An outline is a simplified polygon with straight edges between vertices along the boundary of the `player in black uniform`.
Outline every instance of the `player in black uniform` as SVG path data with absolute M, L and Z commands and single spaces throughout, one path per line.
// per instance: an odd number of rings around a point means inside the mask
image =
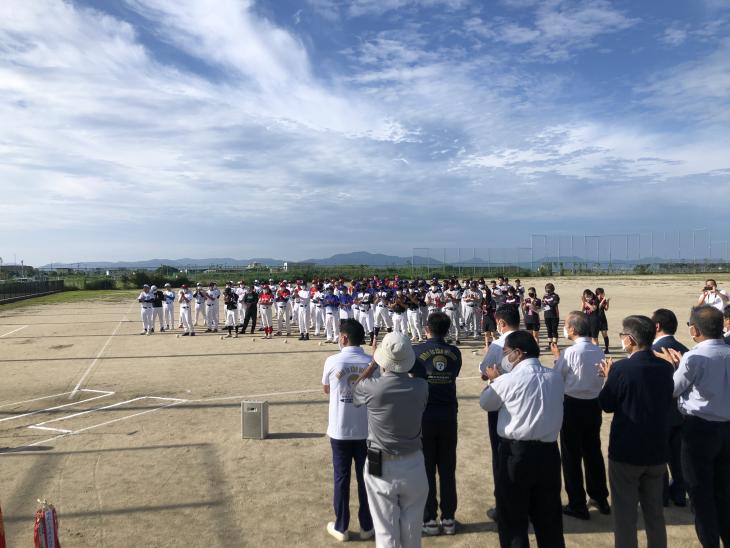
M 545 294 L 542 299 L 542 305 L 543 315 L 546 326 L 548 343 L 547 350 L 550 350 L 552 343 L 557 345 L 558 341 L 559 307 L 560 297 L 555 291 L 555 286 L 551 283 L 545 284 Z
M 606 354 L 610 353 L 609 346 L 608 325 L 606 312 L 609 308 L 610 300 L 606 295 L 604 289 L 599 287 L 595 291 L 596 298 L 598 299 L 598 317 L 599 331 L 601 332 L 605 347 L 605 352 Z

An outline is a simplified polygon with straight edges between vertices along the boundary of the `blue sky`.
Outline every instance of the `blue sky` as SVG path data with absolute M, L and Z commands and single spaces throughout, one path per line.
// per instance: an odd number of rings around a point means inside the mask
M 6 262 L 15 254 L 29 263 L 162 257 L 267 256 L 295 260 L 360 249 L 408 255 L 413 247 L 527 246 L 531 233 L 588 234 L 709 228 L 713 241 L 730 238 L 724 212 L 730 181 L 730 1 L 478 0 L 274 0 L 131 0 L 107 1 L 7 0 L 0 4 L 0 254 Z

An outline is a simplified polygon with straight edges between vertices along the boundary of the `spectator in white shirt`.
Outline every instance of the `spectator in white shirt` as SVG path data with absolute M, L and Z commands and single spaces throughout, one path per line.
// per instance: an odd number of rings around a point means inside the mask
M 488 345 L 486 353 L 479 366 L 480 372 L 483 380 L 488 380 L 487 372 L 491 367 L 500 373 L 508 373 L 510 365 L 504 358 L 503 346 L 507 336 L 518 329 L 520 324 L 520 316 L 518 307 L 511 305 L 500 305 L 495 312 L 496 329 L 501 336 Z M 492 410 L 488 415 L 488 428 L 492 458 L 492 467 L 493 477 L 497 478 L 498 468 L 498 459 L 500 438 L 497 433 L 498 412 Z M 487 510 L 487 516 L 492 520 L 497 521 L 498 512 L 495 506 Z
M 367 454 L 367 410 L 366 406 L 356 407 L 353 403 L 353 389 L 356 382 L 371 361 L 371 356 L 365 353 L 360 346 L 364 340 L 364 330 L 361 324 L 350 318 L 341 322 L 338 342 L 341 348 L 341 352 L 328 358 L 325 362 L 322 382 L 325 394 L 329 394 L 329 418 L 327 434 L 330 438 L 334 471 L 334 506 L 336 521 L 327 523 L 327 532 L 339 541 L 346 541 L 349 537 L 348 529 L 350 520 L 349 497 L 351 478 L 351 465 L 354 460 L 358 488 L 360 533 L 360 539 L 369 539 L 374 535 L 373 524 L 369 508 L 363 473 Z M 379 373 L 375 371 L 373 376 L 378 377 Z
M 706 547 L 719 547 L 721 538 L 724 546 L 730 546 L 730 454 L 730 347 L 723 342 L 723 314 L 710 304 L 693 308 L 689 322 L 689 334 L 698 345 L 684 355 L 672 350 L 663 351 L 664 357 L 671 357 L 677 366 L 674 376 L 674 396 L 679 398 L 679 410 L 685 416 L 682 438 L 682 462 L 685 482 L 695 513 L 695 528 L 701 544 Z
M 712 279 L 707 279 L 705 285 L 703 292 L 699 297 L 697 302 L 697 306 L 703 305 L 710 305 L 722 312 L 725 306 L 728 302 L 728 295 L 726 291 L 718 289 L 716 281 Z
M 560 456 L 557 441 L 563 418 L 564 381 L 559 373 L 542 365 L 539 360 L 539 348 L 532 334 L 526 331 L 516 331 L 505 338 L 504 357 L 509 362 L 511 373 L 502 375 L 495 367 L 486 370 L 491 382 L 480 395 L 480 406 L 487 411 L 498 411 L 498 433 L 500 437 L 498 474 L 495 479 L 500 543 L 501 547 L 528 546 L 528 522 L 532 522 L 538 546 L 554 548 L 564 547 L 561 498 Z
M 586 501 L 586 490 L 590 499 L 589 504 L 596 507 L 603 514 L 610 514 L 605 464 L 601 448 L 600 435 L 602 416 L 598 396 L 603 386 L 603 381 L 598 372 L 598 366 L 605 357 L 604 352 L 590 340 L 590 323 L 583 312 L 573 311 L 566 317 L 563 336 L 575 343 L 561 354 L 556 345 L 551 346 L 555 362 L 555 370 L 561 373 L 565 383 L 564 413 L 560 437 L 561 457 L 568 503 L 563 509 L 564 514 L 587 521 L 590 517 Z M 583 468 L 585 468 L 585 482 L 584 486 Z

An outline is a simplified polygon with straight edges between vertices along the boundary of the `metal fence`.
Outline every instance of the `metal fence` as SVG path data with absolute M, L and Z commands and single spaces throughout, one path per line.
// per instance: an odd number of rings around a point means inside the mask
M 0 281 L 0 304 L 12 302 L 32 297 L 44 295 L 59 292 L 64 290 L 64 280 L 42 280 L 38 281 L 25 281 L 21 282 L 13 281 Z
M 657 232 L 592 235 L 562 234 L 558 235 L 538 234 L 531 235 L 529 245 L 524 247 L 505 247 L 413 248 L 412 253 L 412 268 L 419 271 L 467 274 L 503 272 L 507 273 L 534 272 L 549 274 L 591 272 L 612 273 L 652 273 L 726 271 L 730 268 L 730 251 L 727 240 L 717 240 L 707 228 L 681 232 Z

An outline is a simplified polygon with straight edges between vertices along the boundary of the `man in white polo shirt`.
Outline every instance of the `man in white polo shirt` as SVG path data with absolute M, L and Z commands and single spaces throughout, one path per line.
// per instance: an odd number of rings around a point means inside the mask
M 331 442 L 334 473 L 334 506 L 336 521 L 327 523 L 327 532 L 339 541 L 346 541 L 349 537 L 348 529 L 350 520 L 349 501 L 349 494 L 351 479 L 351 464 L 354 459 L 358 489 L 359 509 L 360 538 L 365 540 L 373 537 L 374 533 L 363 474 L 367 453 L 367 440 L 368 431 L 366 406 L 355 407 L 353 403 L 353 389 L 356 382 L 371 361 L 371 356 L 365 353 L 360 346 L 363 342 L 365 334 L 362 325 L 354 319 L 344 319 L 340 325 L 338 341 L 341 348 L 340 353 L 330 357 L 325 362 L 322 382 L 324 387 L 324 392 L 329 395 L 329 420 L 327 433 Z
M 589 504 L 597 508 L 604 515 L 610 514 L 605 464 L 601 448 L 600 434 L 602 421 L 602 412 L 598 399 L 604 381 L 598 372 L 598 366 L 605 357 L 604 352 L 590 340 L 590 322 L 582 311 L 573 311 L 566 317 L 563 336 L 574 343 L 561 354 L 556 344 L 550 345 L 555 361 L 555 371 L 561 373 L 565 383 L 564 411 L 560 437 L 561 460 L 568 503 L 563 509 L 564 514 L 578 519 L 589 520 L 590 516 L 586 502 L 586 491 L 590 499 Z M 585 467 L 585 483 L 583 472 Z

